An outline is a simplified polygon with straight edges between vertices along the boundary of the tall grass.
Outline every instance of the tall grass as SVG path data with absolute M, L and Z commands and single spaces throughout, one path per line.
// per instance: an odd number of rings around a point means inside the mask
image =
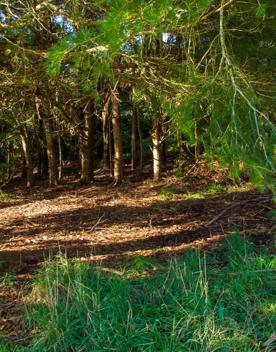
M 28 318 L 31 327 L 38 330 L 26 351 L 32 352 L 67 352 L 116 351 L 120 352 L 141 351 L 155 352 L 192 351 L 200 352 L 263 351 L 262 345 L 275 332 L 276 322 L 276 293 L 275 280 L 276 260 L 265 253 L 254 253 L 253 245 L 239 236 L 233 236 L 212 254 L 201 256 L 191 251 L 165 265 L 158 264 L 153 261 L 137 258 L 122 270 L 121 275 L 79 262 L 71 265 L 64 257 L 58 265 L 50 262 L 35 280 L 28 304 Z

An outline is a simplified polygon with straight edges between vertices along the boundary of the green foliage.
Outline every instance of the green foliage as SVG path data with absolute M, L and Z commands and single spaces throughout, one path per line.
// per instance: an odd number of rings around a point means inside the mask
M 159 195 L 166 199 L 172 199 L 174 195 L 178 195 L 182 193 L 182 191 L 177 187 L 173 185 L 167 185 L 169 186 L 165 186 L 160 190 Z
M 14 284 L 16 278 L 15 277 L 14 273 L 10 272 L 5 273 L 3 276 L 0 276 L 0 288 L 1 286 L 4 287 L 12 287 Z
M 204 144 L 205 156 L 211 160 L 220 160 L 222 166 L 227 166 L 230 171 L 230 175 L 236 180 L 245 173 L 249 174 L 253 183 L 261 187 L 273 187 L 274 164 L 275 158 L 276 131 L 268 117 L 264 116 L 258 109 L 259 102 L 251 89 L 242 82 L 237 74 L 237 84 L 241 84 L 242 88 L 233 86 L 227 74 L 222 72 L 222 76 L 218 76 L 216 80 L 198 76 L 197 79 L 201 86 L 197 91 L 183 97 L 183 101 L 178 106 L 174 100 L 173 102 L 177 107 L 171 107 L 172 111 L 166 110 L 174 120 L 173 128 L 181 128 L 182 132 L 189 140 L 191 146 L 195 146 L 195 128 L 197 125 L 198 143 Z M 245 92 L 241 94 L 236 89 L 240 89 Z
M 276 291 L 272 280 L 276 267 L 276 261 L 265 253 L 254 253 L 252 244 L 238 235 L 233 235 L 214 253 L 203 258 L 193 251 L 188 252 L 181 258 L 172 260 L 170 264 L 160 266 L 149 260 L 140 257 L 135 259 L 118 275 L 116 271 L 92 267 L 82 262 L 71 264 L 63 258 L 59 264 L 49 263 L 35 280 L 33 290 L 36 301 L 28 307 L 29 320 L 32 327 L 38 328 L 39 332 L 28 347 L 28 351 L 128 351 L 132 350 L 139 351 L 237 351 L 237 345 L 240 351 L 261 351 L 263 343 L 272 335 L 276 320 L 274 300 Z M 226 262 L 224 266 L 216 263 L 216 258 L 221 258 L 221 254 Z
M 157 119 L 166 121 L 166 130 L 175 135 L 173 150 L 181 148 L 179 141 L 185 139 L 186 146 L 193 148 L 199 144 L 204 146 L 204 156 L 209 160 L 219 160 L 223 168 L 227 167 L 233 179 L 237 180 L 242 176 L 248 176 L 261 188 L 274 188 L 276 131 L 272 119 L 275 113 L 271 75 L 274 66 L 275 30 L 271 23 L 275 8 L 271 0 L 226 3 L 221 7 L 221 3 L 210 0 L 191 0 L 187 1 L 161 0 L 142 1 L 136 0 L 96 0 L 92 3 L 72 1 L 54 5 L 40 4 L 35 18 L 31 17 L 29 4 L 18 9 L 18 19 L 10 21 L 15 27 L 5 29 L 8 44 L 4 46 L 4 58 L 9 58 L 9 64 L 4 62 L 4 102 L 1 110 L 6 111 L 5 102 L 14 101 L 13 96 L 22 95 L 22 101 L 29 102 L 28 110 L 34 109 L 30 99 L 37 90 L 47 91 L 52 104 L 82 105 L 83 95 L 92 97 L 99 112 L 106 89 L 117 88 L 121 91 L 134 88 L 134 102 L 142 109 L 141 119 L 144 125 Z M 13 109 L 11 116 L 4 118 L 12 121 L 17 109 Z M 55 6 L 61 7 L 57 21 Z M 124 141 L 129 142 L 125 132 Z M 128 144 L 123 150 L 129 152 Z M 66 30 L 66 26 L 72 26 L 71 30 Z M 48 54 L 46 59 L 45 51 L 48 47 Z M 50 77 L 45 76 L 42 67 Z M 82 106 L 73 106 L 77 110 Z M 4 131 L 5 137 L 10 132 Z M 5 173 L 0 171 L 0 178 Z
M 0 342 L 0 352 L 14 352 L 18 351 L 19 352 L 20 350 L 20 348 L 18 347 L 16 347 L 9 343 Z M 1 335 L 0 338 L 1 340 Z

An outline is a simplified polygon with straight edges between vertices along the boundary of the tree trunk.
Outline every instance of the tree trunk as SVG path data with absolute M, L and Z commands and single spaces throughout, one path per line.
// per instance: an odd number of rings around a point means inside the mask
M 131 131 L 131 169 L 134 173 L 136 171 L 137 167 L 138 156 L 137 153 L 137 124 L 138 114 L 137 107 L 135 106 L 133 106 L 132 120 Z
M 49 185 L 51 187 L 55 187 L 58 183 L 58 172 L 56 150 L 56 142 L 54 132 L 50 106 L 48 106 L 49 102 L 45 99 L 43 99 L 43 106 L 44 112 L 40 113 L 40 100 L 36 96 L 36 108 L 38 113 L 42 119 L 46 138 L 47 151 L 48 163 Z
M 58 183 L 58 171 L 57 164 L 56 149 L 54 133 L 51 118 L 47 116 L 48 117 L 44 116 L 43 119 L 46 138 L 47 148 L 48 166 L 49 182 L 49 186 L 52 187 L 56 186 Z
M 112 125 L 113 129 L 114 149 L 114 183 L 115 185 L 119 185 L 122 181 L 123 175 L 123 155 L 122 140 L 121 133 L 120 110 L 118 93 L 113 93 L 113 91 L 111 95 L 112 113 Z
M 109 146 L 110 142 L 109 133 L 110 135 L 109 128 L 109 105 L 110 101 L 109 97 L 106 96 L 103 108 L 102 115 L 102 120 L 103 140 L 103 169 L 105 170 L 109 170 L 110 168 L 110 163 Z
M 83 113 L 82 130 L 79 137 L 80 147 L 81 171 L 81 183 L 87 184 L 93 180 L 93 124 L 93 120 L 91 111 L 91 105 L 89 102 L 86 107 L 83 109 Z
M 140 122 L 140 118 L 138 108 L 137 110 L 137 128 L 139 139 L 139 162 L 138 175 L 142 175 L 143 169 L 143 139 L 141 129 Z
M 109 160 L 110 165 L 109 167 L 110 171 L 110 175 L 113 179 L 114 175 L 113 160 L 113 142 L 112 133 L 112 129 L 111 124 L 112 126 L 111 118 L 109 118 L 108 121 L 108 127 L 109 145 Z
M 62 144 L 61 137 L 58 133 L 57 139 L 58 143 L 58 152 L 59 160 L 58 165 L 59 163 L 58 170 L 58 180 L 60 181 L 62 179 L 63 175 L 63 157 Z
M 27 187 L 29 187 L 33 186 L 33 180 L 34 182 L 33 175 L 33 167 L 32 160 L 31 151 L 28 134 L 24 126 L 23 126 L 21 130 L 20 136 L 21 138 L 22 148 L 25 160 L 25 166 L 27 182 Z
M 165 165 L 166 161 L 166 141 L 164 137 L 166 135 L 166 131 L 165 118 L 164 112 L 162 107 L 160 107 L 160 123 L 159 121 L 160 129 L 160 145 L 161 151 L 160 149 L 161 155 L 161 164 L 164 165 Z
M 153 121 L 152 135 L 152 140 L 153 148 L 152 146 L 153 160 L 153 180 L 156 182 L 160 181 L 161 177 L 161 133 L 160 124 L 158 120 L 154 120 L 156 121 Z
M 42 121 L 40 116 L 36 112 L 37 120 L 37 162 L 38 176 L 40 179 L 48 176 L 48 166 L 47 151 L 45 135 L 43 125 L 43 121 Z

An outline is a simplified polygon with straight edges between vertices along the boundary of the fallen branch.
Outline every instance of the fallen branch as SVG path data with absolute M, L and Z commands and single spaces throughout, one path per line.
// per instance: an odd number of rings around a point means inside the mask
M 89 229 L 89 232 L 94 231 L 92 230 L 96 229 L 97 225 L 98 225 L 104 221 L 101 221 L 105 214 L 102 214 L 102 216 L 100 216 L 96 223 Z

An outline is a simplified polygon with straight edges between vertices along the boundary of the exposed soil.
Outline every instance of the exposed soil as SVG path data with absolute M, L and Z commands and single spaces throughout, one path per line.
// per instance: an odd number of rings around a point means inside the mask
M 225 182 L 223 176 L 213 171 L 208 171 L 201 166 L 193 170 L 193 174 L 183 179 L 168 178 L 158 184 L 152 184 L 150 180 L 128 181 L 116 189 L 110 185 L 107 175 L 97 172 L 94 183 L 88 186 L 79 186 L 74 175 L 68 176 L 65 183 L 54 190 L 39 186 L 29 191 L 18 185 L 14 185 L 9 189 L 15 195 L 15 199 L 0 202 L 0 270 L 4 272 L 15 268 L 22 281 L 46 258 L 60 252 L 66 252 L 68 257 L 81 257 L 85 260 L 100 261 L 109 266 L 136 255 L 154 256 L 162 259 L 192 247 L 207 248 L 211 245 L 215 245 L 233 229 L 239 229 L 240 233 L 250 236 L 255 243 L 262 245 L 274 239 L 275 228 L 267 213 L 274 208 L 271 193 L 261 193 L 249 187 L 241 187 L 239 191 L 232 191 L 207 196 L 203 199 L 190 199 L 187 195 L 187 191 L 199 192 L 208 185 Z M 7 332 L 13 332 L 13 327 L 6 309 L 10 309 L 10 317 L 16 317 L 11 312 L 17 300 L 18 290 L 14 288 L 5 290 L 0 288 L 0 327 Z M 160 196 L 160 191 L 168 184 L 172 185 L 177 192 L 169 197 Z

